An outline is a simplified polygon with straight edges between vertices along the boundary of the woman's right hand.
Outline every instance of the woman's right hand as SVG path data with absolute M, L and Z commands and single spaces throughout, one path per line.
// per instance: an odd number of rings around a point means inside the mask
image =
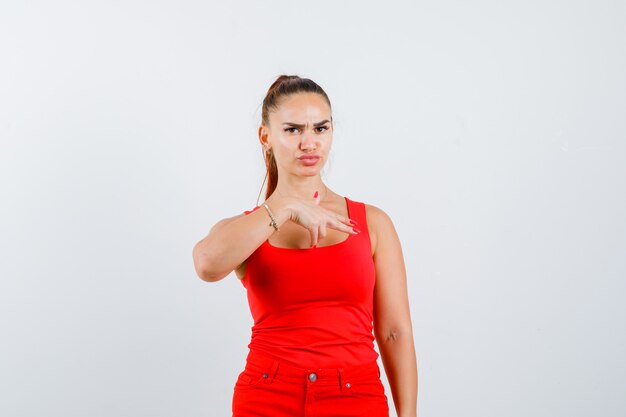
M 356 222 L 336 212 L 324 208 L 319 205 L 319 194 L 317 191 L 313 198 L 308 201 L 298 198 L 292 198 L 289 203 L 290 211 L 290 220 L 305 228 L 310 232 L 311 238 L 311 247 L 315 246 L 319 241 L 327 235 L 327 229 L 330 228 L 352 234 L 358 234 L 360 230 L 352 228 Z

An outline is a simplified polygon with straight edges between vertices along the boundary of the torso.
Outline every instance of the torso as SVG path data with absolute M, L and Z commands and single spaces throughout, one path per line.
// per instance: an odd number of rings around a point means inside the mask
M 268 243 L 273 246 L 284 248 L 309 248 L 311 237 L 309 232 L 301 226 L 291 221 L 287 221 L 280 228 L 280 235 L 276 233 L 272 234 L 268 239 Z M 348 238 L 347 233 L 331 228 L 327 228 L 327 235 L 318 242 L 317 247 L 329 246 L 340 243 Z M 328 202 L 320 205 L 325 208 L 347 217 L 348 215 L 346 203 L 343 197 L 337 196 L 332 202 Z M 372 251 L 372 255 L 374 254 L 376 241 L 375 232 L 375 226 L 373 225 L 372 216 L 368 214 L 370 210 L 368 204 L 365 204 L 367 221 Z M 246 261 L 244 261 L 234 270 L 238 279 L 242 279 L 245 273 Z M 356 228 L 360 228 L 358 224 Z

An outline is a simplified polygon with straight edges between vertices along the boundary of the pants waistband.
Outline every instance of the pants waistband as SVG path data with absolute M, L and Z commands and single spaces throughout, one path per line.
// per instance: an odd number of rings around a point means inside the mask
M 246 367 L 251 370 L 263 373 L 270 381 L 278 376 L 282 380 L 286 381 L 314 383 L 323 385 L 336 384 L 342 384 L 342 381 L 356 380 L 372 378 L 380 378 L 381 373 L 377 362 L 373 361 L 359 365 L 348 366 L 333 368 L 311 367 L 296 367 L 274 358 L 254 350 L 250 350 L 246 359 Z

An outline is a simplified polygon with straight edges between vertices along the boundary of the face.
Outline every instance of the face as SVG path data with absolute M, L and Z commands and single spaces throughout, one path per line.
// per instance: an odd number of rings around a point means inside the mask
M 330 109 L 324 98 L 320 95 L 315 93 L 297 93 L 283 98 L 276 110 L 270 113 L 269 117 L 270 121 L 269 126 L 262 125 L 259 129 L 259 137 L 262 143 L 270 146 L 275 158 L 280 176 L 281 171 L 299 175 L 309 176 L 318 174 L 325 163 L 332 144 L 332 127 Z

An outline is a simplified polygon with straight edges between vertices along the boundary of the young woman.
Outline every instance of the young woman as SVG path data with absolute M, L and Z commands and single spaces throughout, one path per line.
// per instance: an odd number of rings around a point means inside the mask
M 406 275 L 401 245 L 390 217 L 378 207 L 338 195 L 325 185 L 319 174 L 331 151 L 333 128 L 330 100 L 320 86 L 309 79 L 282 75 L 271 85 L 263 102 L 262 121 L 258 131 L 269 178 L 265 201 L 252 209 L 217 222 L 206 237 L 194 246 L 193 256 L 196 272 L 204 281 L 219 281 L 234 271 L 246 289 L 254 324 L 245 367 L 235 382 L 232 403 L 233 417 L 357 416 L 380 417 L 389 415 L 388 399 L 381 380 L 374 343 L 376 339 L 398 417 L 416 417 L 417 368 L 406 282 Z

